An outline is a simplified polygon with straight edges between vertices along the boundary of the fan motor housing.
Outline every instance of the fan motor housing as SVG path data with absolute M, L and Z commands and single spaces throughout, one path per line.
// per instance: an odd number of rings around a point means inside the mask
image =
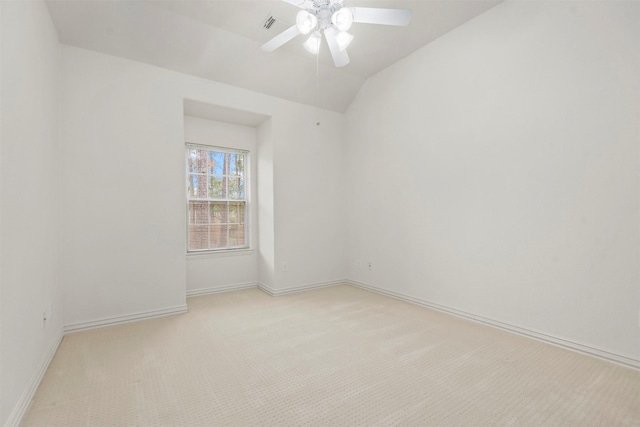
M 331 19 L 334 13 L 344 7 L 343 0 L 313 0 L 313 9 L 308 11 L 313 14 L 317 17 L 319 23 L 319 27 L 324 30 L 331 26 Z

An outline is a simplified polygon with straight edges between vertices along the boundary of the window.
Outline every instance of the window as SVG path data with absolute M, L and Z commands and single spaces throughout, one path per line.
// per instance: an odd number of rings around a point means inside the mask
M 214 147 L 190 145 L 186 146 L 187 180 L 188 230 L 188 252 L 244 248 L 248 247 L 247 219 L 247 170 L 248 152 Z

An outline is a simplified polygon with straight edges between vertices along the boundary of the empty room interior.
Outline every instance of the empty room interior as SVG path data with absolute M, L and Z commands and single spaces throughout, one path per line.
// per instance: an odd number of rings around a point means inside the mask
M 1 0 L 0 5 L 0 347 L 0 426 L 374 426 L 640 426 L 640 1 L 417 0 Z

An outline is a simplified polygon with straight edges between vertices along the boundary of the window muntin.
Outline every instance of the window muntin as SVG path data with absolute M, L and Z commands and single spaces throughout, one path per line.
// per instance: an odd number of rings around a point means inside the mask
M 248 248 L 247 207 L 248 153 L 244 151 L 187 144 L 186 151 L 188 221 L 187 244 L 188 252 L 194 252 Z

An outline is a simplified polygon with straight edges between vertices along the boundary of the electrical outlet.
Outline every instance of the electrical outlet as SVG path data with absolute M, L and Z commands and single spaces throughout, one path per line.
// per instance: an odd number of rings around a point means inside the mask
M 357 264 L 357 268 L 359 271 L 362 267 L 362 261 L 360 260 L 358 260 L 356 264 Z
M 42 328 L 45 328 L 47 324 L 52 318 L 52 302 L 51 300 L 45 309 L 42 313 Z
M 288 270 L 288 264 L 286 261 L 282 263 L 282 270 L 283 272 L 287 272 Z
M 373 267 L 373 264 L 370 260 L 368 263 L 368 270 L 372 271 Z

